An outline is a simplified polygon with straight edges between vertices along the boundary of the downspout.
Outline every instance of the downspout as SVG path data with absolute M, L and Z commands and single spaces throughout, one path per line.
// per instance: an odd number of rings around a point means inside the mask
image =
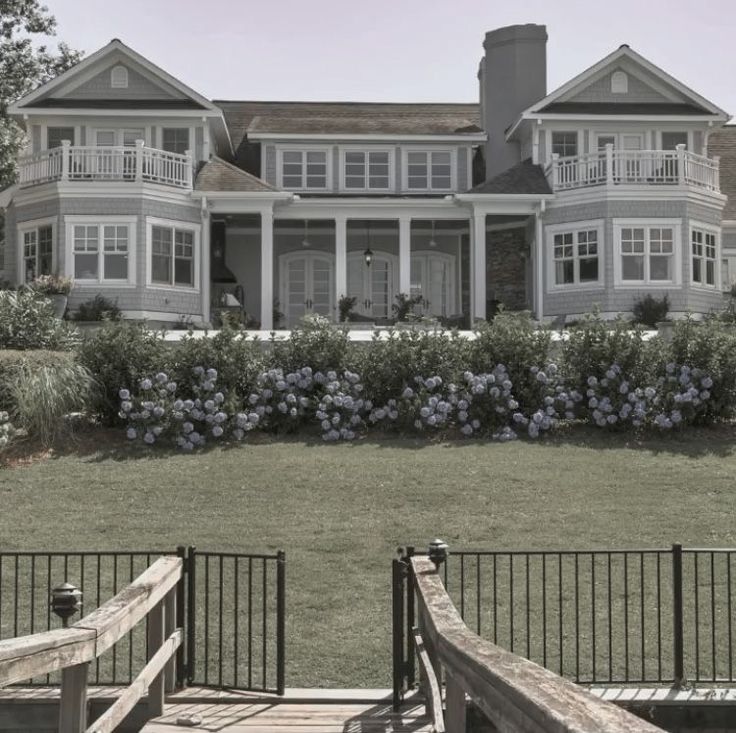
M 543 299 L 544 287 L 544 261 L 543 224 L 542 217 L 546 210 L 546 202 L 543 198 L 540 202 L 539 209 L 536 215 L 536 234 L 535 239 L 536 259 L 536 267 L 535 271 L 536 279 L 536 287 L 535 308 L 537 320 L 541 323 L 544 315 Z

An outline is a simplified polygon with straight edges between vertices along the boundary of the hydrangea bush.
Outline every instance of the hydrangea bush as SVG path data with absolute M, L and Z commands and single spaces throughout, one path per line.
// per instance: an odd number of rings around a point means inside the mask
M 11 424 L 9 413 L 5 411 L 0 411 L 0 451 L 1 451 L 8 446 L 14 437 L 16 432 L 12 423 Z

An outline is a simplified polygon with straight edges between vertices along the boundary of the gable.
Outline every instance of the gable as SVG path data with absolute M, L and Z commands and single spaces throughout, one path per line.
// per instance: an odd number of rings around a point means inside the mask
M 607 70 L 598 78 L 574 93 L 561 98 L 559 102 L 582 103 L 612 103 L 619 102 L 627 104 L 634 103 L 669 104 L 675 102 L 686 102 L 685 96 L 660 85 L 656 88 L 648 78 L 645 82 L 646 74 L 639 75 L 632 73 L 632 69 L 618 64 Z M 623 78 L 626 88 L 625 92 L 614 92 L 614 82 Z M 617 80 L 614 75 L 619 75 Z
M 108 63 L 103 70 L 75 87 L 71 87 L 68 91 L 62 90 L 54 96 L 60 98 L 77 100 L 118 98 L 119 99 L 172 100 L 182 100 L 186 99 L 185 95 L 172 87 L 156 82 L 129 63 Z M 127 85 L 122 87 L 112 85 L 113 69 L 124 69 L 127 74 Z

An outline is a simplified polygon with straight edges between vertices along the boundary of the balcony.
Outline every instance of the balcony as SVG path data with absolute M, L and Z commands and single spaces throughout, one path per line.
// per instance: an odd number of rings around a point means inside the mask
M 682 145 L 675 150 L 615 150 L 612 145 L 607 145 L 605 149 L 598 152 L 568 157 L 553 156 L 551 163 L 545 169 L 548 182 L 555 192 L 599 186 L 689 186 L 716 193 L 720 192 L 718 157 L 710 158 L 686 151 Z
M 186 190 L 192 190 L 193 171 L 192 160 L 189 154 L 178 154 L 147 147 L 139 140 L 134 147 L 112 146 L 72 146 L 65 142 L 59 147 L 45 150 L 19 159 L 19 184 L 21 188 L 49 182 L 84 181 L 142 182 L 158 184 Z

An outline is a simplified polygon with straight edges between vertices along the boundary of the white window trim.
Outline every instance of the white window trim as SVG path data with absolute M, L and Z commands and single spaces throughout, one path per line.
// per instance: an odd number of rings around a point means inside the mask
M 153 217 L 146 217 L 146 244 L 145 248 L 146 266 L 146 285 L 148 289 L 173 292 L 194 293 L 199 293 L 201 289 L 200 281 L 201 239 L 201 224 Z M 152 282 L 152 268 L 151 264 L 152 254 L 152 230 L 154 226 L 158 226 L 193 231 L 194 246 L 193 257 L 194 271 L 193 286 L 156 283 Z
M 395 149 L 391 147 L 355 146 L 345 146 L 340 148 L 339 152 L 340 158 L 340 191 L 346 193 L 377 192 L 391 192 L 395 190 Z M 368 154 L 375 152 L 388 154 L 388 164 L 389 168 L 388 179 L 388 186 L 384 188 L 372 187 L 368 186 L 360 188 L 346 187 L 346 153 L 357 152 Z M 369 164 L 366 160 L 366 166 L 365 179 L 369 180 Z
M 582 154 L 581 130 L 574 127 L 563 129 L 549 129 L 549 159 L 553 154 L 553 140 L 554 134 L 574 134 L 576 137 L 576 143 L 577 153 L 573 156 L 569 157 L 576 157 Z
M 682 284 L 682 257 L 683 247 L 681 219 L 640 219 L 613 219 L 614 285 L 616 289 L 625 290 L 654 289 L 669 289 Z M 651 228 L 673 228 L 673 279 L 669 281 L 650 280 L 634 281 L 626 281 L 622 280 L 621 241 L 621 232 L 622 228 L 643 228 L 647 230 Z M 644 254 L 646 267 L 648 268 L 649 249 L 647 232 L 647 247 Z
M 89 128 L 89 140 L 86 146 L 97 147 L 97 132 L 113 132 L 115 139 L 115 144 L 111 147 L 123 147 L 124 132 L 142 132 L 141 138 L 146 146 L 150 144 L 149 135 L 149 128 L 145 125 L 137 126 L 131 125 L 122 127 L 95 127 Z
M 723 255 L 723 250 L 721 240 L 721 228 L 717 226 L 696 220 L 690 220 L 688 230 L 688 258 L 689 283 L 691 288 L 708 292 L 722 292 L 721 273 L 721 262 Z M 708 285 L 694 282 L 692 275 L 692 233 L 695 229 L 714 234 L 716 241 L 715 266 L 715 285 Z
M 64 215 L 65 233 L 65 274 L 74 280 L 74 289 L 91 288 L 97 289 L 104 288 L 126 288 L 135 287 L 136 281 L 137 251 L 137 227 L 138 217 L 133 216 Z M 124 225 L 128 227 L 128 278 L 124 280 L 120 279 L 102 279 L 104 250 L 103 245 L 103 237 L 99 236 L 98 263 L 98 279 L 78 279 L 74 277 L 74 225 L 83 225 L 88 226 L 97 225 L 101 227 L 105 225 Z
M 404 146 L 402 149 L 402 177 L 401 182 L 402 188 L 402 192 L 413 193 L 449 193 L 457 190 L 457 148 L 453 147 L 409 146 Z M 431 170 L 428 166 L 428 176 L 427 174 L 428 187 L 424 188 L 409 188 L 408 181 L 408 154 L 417 152 L 428 153 L 443 152 L 450 153 L 450 175 L 451 179 L 449 188 L 432 188 L 430 184 L 431 182 Z
M 24 232 L 35 230 L 41 227 L 51 226 L 52 230 L 52 272 L 56 272 L 58 268 L 58 224 L 57 217 L 47 217 L 39 219 L 18 222 L 17 227 L 16 252 L 17 256 L 16 274 L 18 283 L 23 284 L 26 282 L 24 268 L 25 261 L 24 252 Z M 6 258 L 7 256 L 7 244 L 6 246 Z
M 601 219 L 596 220 L 578 221 L 561 224 L 550 225 L 545 227 L 545 235 L 547 279 L 547 293 L 594 291 L 602 290 L 605 286 L 605 222 Z M 563 284 L 556 284 L 555 279 L 554 235 L 564 233 L 576 233 L 585 230 L 596 230 L 598 237 L 598 280 L 594 282 Z
M 332 146 L 320 145 L 280 145 L 276 147 L 277 167 L 277 187 L 284 190 L 295 191 L 315 192 L 330 191 L 333 189 L 333 179 Z M 304 153 L 311 152 L 322 152 L 326 154 L 326 184 L 324 188 L 311 187 L 289 188 L 287 190 L 283 184 L 283 153 L 286 151 L 299 151 Z M 302 175 L 303 182 L 306 178 L 306 170 L 305 169 Z

